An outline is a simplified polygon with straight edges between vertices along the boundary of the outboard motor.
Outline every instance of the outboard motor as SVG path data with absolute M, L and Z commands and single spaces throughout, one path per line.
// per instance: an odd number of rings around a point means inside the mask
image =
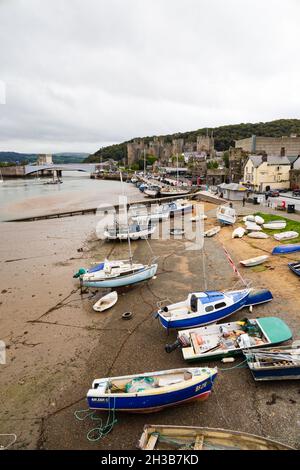
M 190 340 L 188 336 L 184 334 L 183 334 L 172 344 L 167 344 L 165 347 L 165 351 L 168 353 L 170 353 L 178 348 L 190 346 Z

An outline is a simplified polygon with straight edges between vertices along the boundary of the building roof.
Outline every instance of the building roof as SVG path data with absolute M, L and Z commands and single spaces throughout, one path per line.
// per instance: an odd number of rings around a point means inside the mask
M 266 160 L 268 165 L 290 165 L 291 161 L 285 156 L 279 156 L 269 155 L 265 158 L 268 160 Z M 250 155 L 249 158 L 252 162 L 254 167 L 256 168 L 260 166 L 264 161 L 262 155 Z
M 237 191 L 245 191 L 248 189 L 243 186 L 237 183 L 223 183 L 219 185 L 219 188 L 228 190 Z

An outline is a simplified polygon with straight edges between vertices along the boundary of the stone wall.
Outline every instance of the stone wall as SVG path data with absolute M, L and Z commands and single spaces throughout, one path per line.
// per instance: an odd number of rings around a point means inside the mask
M 241 148 L 238 148 L 230 147 L 229 152 L 229 178 L 231 182 L 238 183 L 243 180 L 244 172 L 244 166 L 247 160 L 249 153 L 245 151 Z
M 211 186 L 216 186 L 225 182 L 228 182 L 229 178 L 229 170 L 226 168 L 222 169 L 209 169 L 207 170 L 206 179 L 206 183 Z
M 267 155 L 286 156 L 295 156 L 300 155 L 300 137 L 289 137 L 285 136 L 276 138 L 272 137 L 265 137 L 257 136 L 253 135 L 252 137 L 235 141 L 235 148 L 241 148 L 245 151 L 251 153 L 266 153 Z
M 9 166 L 7 167 L 1 167 L 1 173 L 4 178 L 7 177 L 23 177 L 25 174 L 25 167 L 23 166 Z
M 296 170 L 294 169 L 290 171 L 290 185 L 291 189 L 299 189 L 300 187 L 300 170 Z

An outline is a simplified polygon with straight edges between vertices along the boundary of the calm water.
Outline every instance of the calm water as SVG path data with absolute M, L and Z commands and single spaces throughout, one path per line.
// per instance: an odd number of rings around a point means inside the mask
M 76 172 L 64 172 L 62 178 L 64 183 L 56 185 L 46 185 L 47 178 L 35 179 L 16 179 L 6 180 L 0 184 L 0 220 L 47 213 L 81 208 L 95 207 L 102 203 L 110 203 L 114 204 L 118 203 L 118 197 L 124 191 L 130 200 L 136 200 L 142 197 L 137 188 L 131 184 L 123 183 L 123 189 L 120 182 L 116 181 L 91 180 L 88 174 Z

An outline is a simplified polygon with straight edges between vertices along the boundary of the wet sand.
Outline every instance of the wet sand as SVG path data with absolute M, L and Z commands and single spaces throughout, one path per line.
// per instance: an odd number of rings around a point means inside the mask
M 158 301 L 168 298 L 172 301 L 184 299 L 189 291 L 204 289 L 201 253 L 185 250 L 185 240 L 151 240 L 151 247 L 155 255 L 159 256 L 157 278 L 133 288 L 124 288 L 119 294 L 119 302 L 109 311 L 99 315 L 92 311 L 92 305 L 103 293 L 92 291 L 80 296 L 78 285 L 72 278 L 72 273 L 80 267 L 108 256 L 116 258 L 127 258 L 127 244 L 105 243 L 97 240 L 94 233 L 95 223 L 94 215 L 28 223 L 14 223 L 0 224 L 1 297 L 0 302 L 0 338 L 7 343 L 7 365 L 1 365 L 0 433 L 17 433 L 17 441 L 13 449 L 134 449 L 145 423 L 210 426 L 245 431 L 271 437 L 300 448 L 299 385 L 296 381 L 256 384 L 247 368 L 220 371 L 211 396 L 207 401 L 169 409 L 152 415 L 135 415 L 117 414 L 118 422 L 114 429 L 105 439 L 92 443 L 86 439 L 86 432 L 95 426 L 95 422 L 88 421 L 79 422 L 74 417 L 74 410 L 86 409 L 85 395 L 94 378 L 187 366 L 178 350 L 169 355 L 164 352 L 164 345 L 175 340 L 175 333 L 166 334 L 152 314 L 156 309 Z M 270 304 L 239 312 L 231 317 L 232 321 L 245 316 L 251 317 L 273 315 L 281 316 L 293 330 L 295 339 L 299 339 L 299 278 L 290 273 L 286 265 L 288 257 L 272 257 L 265 271 L 241 268 L 241 273 L 252 281 L 255 287 L 269 287 L 275 296 Z M 231 228 L 223 228 L 216 237 L 205 241 L 206 276 L 208 288 L 217 289 L 232 287 L 237 280 L 225 257 L 220 242 L 224 243 L 236 261 L 269 251 L 273 242 L 269 240 L 231 240 Z M 131 243 L 135 258 L 146 262 L 152 256 L 145 241 Z M 215 225 L 213 205 L 205 205 L 209 219 L 205 222 L 206 228 Z M 133 312 L 133 319 L 125 322 L 121 317 L 122 313 L 129 310 Z M 230 367 L 218 361 L 208 365 L 218 365 L 222 370 Z M 106 413 L 98 413 L 106 420 Z

